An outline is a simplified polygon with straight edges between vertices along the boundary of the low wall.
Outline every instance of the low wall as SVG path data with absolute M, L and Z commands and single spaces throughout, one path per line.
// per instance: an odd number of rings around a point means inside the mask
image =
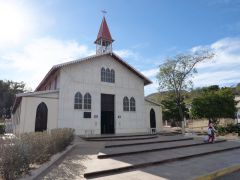
M 208 127 L 208 124 L 209 120 L 207 119 L 196 119 L 192 120 L 187 120 L 187 127 L 191 129 L 195 129 L 204 130 Z M 223 125 L 224 126 L 228 124 L 235 123 L 235 120 L 230 118 L 223 118 L 221 119 L 220 120 L 219 125 Z

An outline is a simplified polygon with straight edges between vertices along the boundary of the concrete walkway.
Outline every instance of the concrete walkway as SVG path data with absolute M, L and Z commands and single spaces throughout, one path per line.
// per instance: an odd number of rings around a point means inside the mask
M 41 177 L 38 179 L 85 179 L 83 175 L 87 172 L 91 172 L 134 165 L 135 164 L 167 159 L 205 152 L 209 152 L 215 150 L 220 150 L 226 148 L 240 146 L 240 143 L 234 142 L 228 142 L 212 144 L 208 144 L 203 146 L 189 147 L 184 148 L 167 150 L 158 152 L 151 152 L 140 154 L 136 154 L 104 159 L 98 159 L 97 156 L 99 152 L 104 153 L 112 153 L 132 151 L 151 148 L 162 147 L 167 147 L 187 144 L 201 142 L 202 139 L 189 140 L 155 144 L 129 146 L 125 147 L 105 148 L 105 145 L 118 144 L 126 143 L 126 141 L 110 142 L 104 142 L 84 141 L 79 138 L 79 143 L 66 157 L 60 164 L 56 164 Z M 108 180 L 124 179 L 122 178 L 133 180 L 154 179 L 158 180 L 167 179 L 190 179 L 234 164 L 240 163 L 239 153 L 240 155 L 240 149 L 208 155 L 200 157 L 196 157 L 184 160 L 165 163 L 160 165 L 149 166 L 119 173 L 95 178 L 96 179 L 104 179 Z M 148 141 L 171 140 L 185 137 L 177 135 L 179 136 L 160 136 L 157 138 L 151 139 L 127 141 L 127 143 L 135 143 L 141 141 Z
M 88 142 L 84 141 L 79 138 L 76 140 L 80 142 L 79 143 L 60 163 L 61 164 L 56 164 L 50 169 L 41 177 L 37 178 L 40 179 L 51 180 L 55 179 L 62 180 L 70 179 L 68 180 L 75 179 L 81 179 L 79 180 L 85 179 L 82 174 L 85 172 L 86 168 L 86 162 L 91 161 L 96 158 L 97 155 L 100 150 L 104 147 L 104 143 L 102 142 Z
M 131 180 L 147 180 L 145 179 L 154 180 L 160 180 L 164 179 L 175 180 L 185 180 L 192 179 L 195 177 L 203 175 L 225 167 L 240 163 L 240 159 L 239 156 L 240 150 L 233 150 L 235 151 L 226 152 L 215 154 L 209 155 L 205 157 L 194 158 L 183 161 L 174 162 L 162 165 L 149 167 L 136 170 L 115 175 L 111 175 L 92 179 L 97 180 L 116 180 L 120 179 Z M 224 178 L 219 180 L 225 180 Z

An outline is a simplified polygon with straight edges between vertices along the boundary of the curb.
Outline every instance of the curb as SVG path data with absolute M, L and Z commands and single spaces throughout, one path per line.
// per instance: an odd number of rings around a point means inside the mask
M 44 175 L 44 172 L 45 174 L 47 170 L 60 161 L 65 158 L 68 153 L 75 148 L 77 144 L 73 144 L 73 145 L 68 146 L 65 151 L 62 152 L 54 155 L 52 156 L 51 160 L 43 164 L 38 168 L 32 171 L 30 175 L 31 176 L 28 176 L 20 178 L 20 180 L 35 180 L 39 178 Z
M 105 148 L 113 148 L 117 147 L 130 146 L 140 145 L 149 144 L 154 144 L 163 143 L 170 142 L 183 141 L 192 140 L 195 138 L 191 137 L 190 138 L 174 139 L 170 140 L 166 140 L 152 141 L 146 142 L 132 143 L 120 144 L 110 145 L 106 145 Z
M 173 146 L 171 147 L 166 147 L 150 149 L 137 151 L 132 151 L 120 153 L 115 153 L 109 154 L 97 155 L 98 159 L 104 159 L 112 157 L 124 156 L 127 155 L 138 154 L 150 152 L 161 151 L 175 149 L 190 147 L 201 146 L 210 144 L 211 143 L 199 142 L 201 143 L 196 143 L 184 145 Z M 226 142 L 226 140 L 217 140 L 219 141 L 215 141 L 215 143 L 219 143 Z
M 232 173 L 236 171 L 240 170 L 240 164 L 239 164 L 229 167 L 214 171 L 214 172 L 207 174 L 193 178 L 193 180 L 212 180 L 219 177 L 224 176 L 224 175 Z
M 143 163 L 131 165 L 111 169 L 96 171 L 92 172 L 88 172 L 84 174 L 84 177 L 87 178 L 92 178 L 105 176 L 111 174 L 116 174 L 125 172 L 131 170 L 148 167 L 151 166 L 159 165 L 168 163 L 173 162 L 190 159 L 192 158 L 204 156 L 211 154 L 219 153 L 233 150 L 238 149 L 240 149 L 240 146 L 233 146 L 235 147 L 226 148 L 212 151 L 201 153 L 194 154 L 190 155 L 183 156 L 167 159 L 162 160 Z

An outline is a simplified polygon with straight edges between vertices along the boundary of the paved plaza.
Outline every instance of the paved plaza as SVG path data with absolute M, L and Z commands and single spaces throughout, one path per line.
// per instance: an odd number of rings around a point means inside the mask
M 226 141 L 219 140 L 212 144 L 203 143 L 203 139 L 198 137 L 185 137 L 181 135 L 173 135 L 169 136 L 159 135 L 151 138 L 149 136 L 117 137 L 118 141 L 111 137 L 99 138 L 93 139 L 95 138 L 84 139 L 77 137 L 77 146 L 61 161 L 50 168 L 40 179 L 104 179 L 108 180 L 123 179 L 141 180 L 146 179 L 177 179 L 193 179 L 199 176 L 240 163 L 239 155 L 240 151 L 240 142 Z

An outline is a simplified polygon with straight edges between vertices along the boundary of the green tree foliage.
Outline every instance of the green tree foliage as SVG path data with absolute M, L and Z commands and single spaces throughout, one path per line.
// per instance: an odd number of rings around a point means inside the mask
M 11 114 L 11 108 L 13 105 L 15 96 L 17 93 L 21 93 L 25 91 L 25 84 L 26 83 L 22 82 L 6 81 L 0 80 L 0 119 L 6 117 L 8 117 L 9 118 Z
M 178 125 L 179 127 L 181 120 L 181 116 L 180 118 L 178 107 L 177 107 L 175 99 L 172 97 L 170 97 L 166 99 L 161 102 L 163 106 L 163 119 L 168 121 L 171 122 L 172 126 Z M 181 102 L 181 107 L 183 111 L 185 117 L 188 117 L 188 109 L 186 107 L 184 102 Z
M 221 88 L 223 89 L 215 88 L 207 88 L 203 89 L 203 92 L 200 97 L 194 98 L 192 104 L 191 113 L 194 118 L 206 118 L 210 121 L 217 125 L 219 118 L 234 118 L 236 110 L 236 106 L 235 108 L 236 103 L 234 100 L 234 95 L 231 89 L 229 88 Z
M 183 98 L 182 92 L 192 87 L 192 83 L 193 84 L 191 79 L 194 73 L 197 73 L 195 66 L 199 63 L 206 60 L 213 58 L 214 54 L 207 51 L 199 51 L 194 54 L 177 55 L 177 56 L 172 58 L 166 59 L 165 63 L 159 66 L 159 72 L 157 76 L 157 77 L 159 84 L 159 90 L 165 90 L 174 92 L 174 97 L 176 105 L 178 107 L 179 115 L 182 122 L 184 118 L 184 114 L 181 105 Z M 184 132 L 184 127 L 182 127 L 182 131 Z

